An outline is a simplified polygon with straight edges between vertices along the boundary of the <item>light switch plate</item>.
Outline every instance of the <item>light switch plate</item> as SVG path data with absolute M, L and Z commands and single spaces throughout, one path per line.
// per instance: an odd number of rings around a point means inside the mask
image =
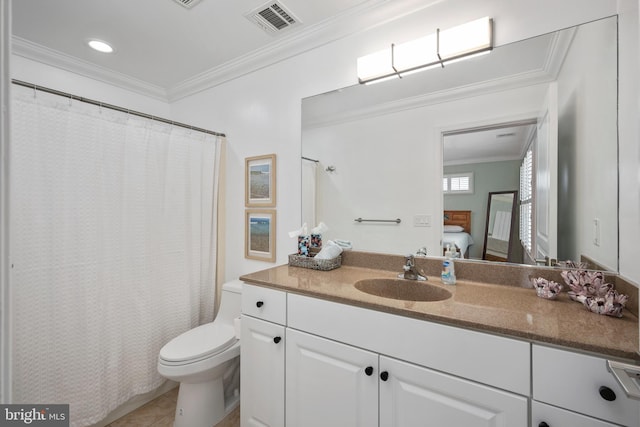
M 414 221 L 413 223 L 414 227 L 430 227 L 431 225 L 431 215 L 425 214 L 417 214 L 415 215 L 414 216 Z

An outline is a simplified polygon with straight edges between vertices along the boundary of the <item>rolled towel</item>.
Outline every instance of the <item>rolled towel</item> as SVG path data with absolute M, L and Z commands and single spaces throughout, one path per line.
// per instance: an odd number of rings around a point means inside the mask
M 337 244 L 333 240 L 328 240 L 323 246 L 323 247 L 318 253 L 315 257 L 315 259 L 333 259 L 339 256 L 343 251 L 342 247 Z
M 344 250 L 348 250 L 352 249 L 352 245 L 350 241 L 346 240 L 336 239 L 334 239 L 334 243 L 339 246 Z

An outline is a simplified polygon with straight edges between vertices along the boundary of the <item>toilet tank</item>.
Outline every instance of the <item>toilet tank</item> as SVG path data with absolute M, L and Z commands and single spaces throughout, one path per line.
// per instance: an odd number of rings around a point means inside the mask
M 243 282 L 239 280 L 234 280 L 223 284 L 219 309 L 215 320 L 233 325 L 233 320 L 241 315 L 241 295 Z

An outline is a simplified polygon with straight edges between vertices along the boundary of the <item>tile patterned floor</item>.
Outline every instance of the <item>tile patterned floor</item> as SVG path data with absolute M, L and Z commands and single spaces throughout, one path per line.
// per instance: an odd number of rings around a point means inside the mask
M 105 427 L 172 427 L 173 423 L 177 397 L 178 388 L 175 388 L 123 417 L 113 422 Z M 238 407 L 224 419 L 214 427 L 240 427 L 240 413 Z

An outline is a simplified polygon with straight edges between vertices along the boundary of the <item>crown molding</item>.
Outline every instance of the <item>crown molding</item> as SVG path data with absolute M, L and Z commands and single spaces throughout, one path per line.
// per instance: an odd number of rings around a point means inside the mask
M 553 76 L 549 74 L 548 70 L 542 69 L 479 83 L 415 96 L 358 109 L 347 112 L 342 111 L 335 114 L 327 114 L 314 121 L 308 121 L 303 124 L 304 129 L 310 129 L 350 122 L 406 110 L 418 108 L 462 99 L 477 96 L 534 85 L 548 83 L 555 80 Z
M 544 66 L 544 68 L 555 79 L 557 79 L 568 53 L 577 32 L 577 27 L 573 27 L 562 31 L 556 32 L 552 40 Z
M 166 102 L 168 101 L 166 91 L 160 87 L 129 76 L 94 64 L 32 42 L 14 35 L 12 38 L 12 54 L 55 67 L 77 74 L 112 85 L 119 87 L 156 99 Z

